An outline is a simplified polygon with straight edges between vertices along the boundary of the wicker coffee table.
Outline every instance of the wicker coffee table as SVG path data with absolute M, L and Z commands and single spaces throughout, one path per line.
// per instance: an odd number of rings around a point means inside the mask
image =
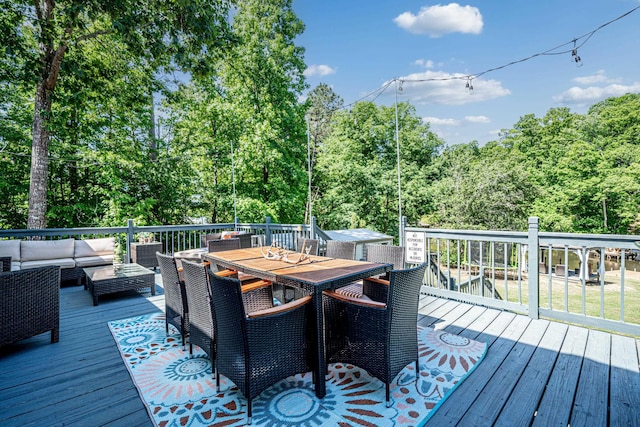
M 102 295 L 129 290 L 136 290 L 142 288 L 151 288 L 151 295 L 155 295 L 155 273 L 148 269 L 137 264 L 133 263 L 131 264 L 122 264 L 117 270 L 113 265 L 108 266 L 92 267 L 83 269 L 87 279 L 87 284 L 93 298 L 93 306 L 98 305 L 98 297 Z

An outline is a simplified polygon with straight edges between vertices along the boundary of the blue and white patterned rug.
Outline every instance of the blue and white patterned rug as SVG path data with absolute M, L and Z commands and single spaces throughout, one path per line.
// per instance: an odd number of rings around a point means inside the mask
M 290 377 L 275 384 L 253 400 L 253 426 L 413 426 L 423 424 L 456 387 L 469 375 L 482 359 L 487 349 L 487 344 L 432 329 L 419 327 L 420 379 L 415 381 L 414 363 L 407 366 L 391 385 L 392 407 L 386 408 L 384 384 L 357 367 L 341 364 L 330 364 L 326 397 L 319 401 L 315 396 L 310 372 Z M 243 426 L 246 421 L 246 401 L 235 385 L 222 375 L 220 393 L 216 393 L 210 360 L 202 350 L 194 346 L 194 355 L 190 358 L 187 350 L 182 349 L 180 336 L 172 325 L 168 336 L 165 332 L 164 313 L 153 313 L 108 323 L 125 363 L 154 424 L 158 426 Z

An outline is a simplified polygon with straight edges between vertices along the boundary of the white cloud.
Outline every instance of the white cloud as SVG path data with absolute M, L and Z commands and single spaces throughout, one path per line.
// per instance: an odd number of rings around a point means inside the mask
M 491 121 L 489 117 L 483 116 L 465 116 L 465 121 L 472 123 L 490 123 Z
M 314 76 L 324 76 L 336 73 L 335 69 L 327 65 L 315 65 L 315 64 L 310 66 L 305 70 L 303 74 L 307 77 Z
M 452 74 L 448 72 L 427 70 L 423 72 L 410 74 L 399 79 L 404 80 L 403 87 L 403 95 L 410 99 L 412 103 L 421 104 L 460 105 L 484 101 L 510 95 L 510 91 L 502 86 L 501 82 L 494 80 L 474 79 L 472 83 L 474 88 L 472 92 L 465 88 L 467 81 L 466 75 L 457 73 Z
M 581 85 L 587 85 L 599 83 L 615 83 L 619 82 L 619 79 L 611 79 L 606 76 L 604 70 L 598 70 L 595 75 L 588 76 L 578 77 L 572 80 Z
M 592 86 L 584 88 L 576 87 L 571 88 L 559 95 L 553 97 L 553 101 L 558 103 L 575 104 L 590 104 L 611 97 L 617 97 L 629 93 L 640 93 L 640 82 L 636 82 L 628 86 L 617 84 L 613 84 L 603 87 L 596 87 Z
M 424 116 L 423 121 L 423 122 L 427 122 L 434 126 L 460 126 L 461 122 L 458 120 L 450 118 L 425 117 Z
M 435 64 L 432 60 L 429 60 L 419 59 L 413 62 L 416 65 L 422 66 L 427 69 L 429 69 L 434 68 Z
M 458 32 L 463 33 L 478 34 L 482 31 L 483 25 L 483 19 L 478 8 L 470 6 L 462 6 L 456 3 L 451 3 L 447 5 L 426 6 L 421 8 L 417 15 L 410 12 L 404 12 L 392 20 L 400 27 L 414 34 L 427 34 L 431 37 L 439 37 L 445 34 Z

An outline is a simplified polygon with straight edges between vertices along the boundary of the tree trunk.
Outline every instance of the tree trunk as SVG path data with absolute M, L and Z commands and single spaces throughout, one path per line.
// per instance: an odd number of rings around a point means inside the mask
M 37 86 L 36 91 L 33 126 L 30 185 L 28 221 L 26 226 L 30 229 L 42 228 L 46 228 L 47 194 L 48 156 L 49 137 L 47 129 L 47 118 L 51 110 L 51 102 L 49 93 L 44 82 L 40 82 Z

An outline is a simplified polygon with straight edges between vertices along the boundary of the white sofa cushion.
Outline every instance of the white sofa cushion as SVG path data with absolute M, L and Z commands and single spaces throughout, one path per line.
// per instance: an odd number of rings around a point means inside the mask
M 59 266 L 62 268 L 71 268 L 75 267 L 75 260 L 72 258 L 60 258 L 56 259 L 36 260 L 29 261 L 25 261 L 21 263 L 21 269 L 25 269 L 52 265 Z
M 115 246 L 115 240 L 112 236 L 108 238 L 102 238 L 79 240 L 75 240 L 74 258 L 93 257 L 107 255 L 113 255 Z
M 73 237 L 68 239 L 54 240 L 25 240 L 21 241 L 20 254 L 24 269 L 24 261 L 54 260 L 74 257 L 74 241 Z M 59 265 L 61 264 L 54 263 L 53 265 Z M 53 264 L 43 264 L 46 265 L 51 265 Z
M 109 255 L 104 255 L 88 257 L 81 257 L 75 259 L 76 267 L 84 267 L 106 265 L 113 263 L 113 253 Z
M 11 265 L 11 270 L 15 271 L 20 269 L 20 240 L 0 240 L 0 257 L 11 257 L 12 260 Z

